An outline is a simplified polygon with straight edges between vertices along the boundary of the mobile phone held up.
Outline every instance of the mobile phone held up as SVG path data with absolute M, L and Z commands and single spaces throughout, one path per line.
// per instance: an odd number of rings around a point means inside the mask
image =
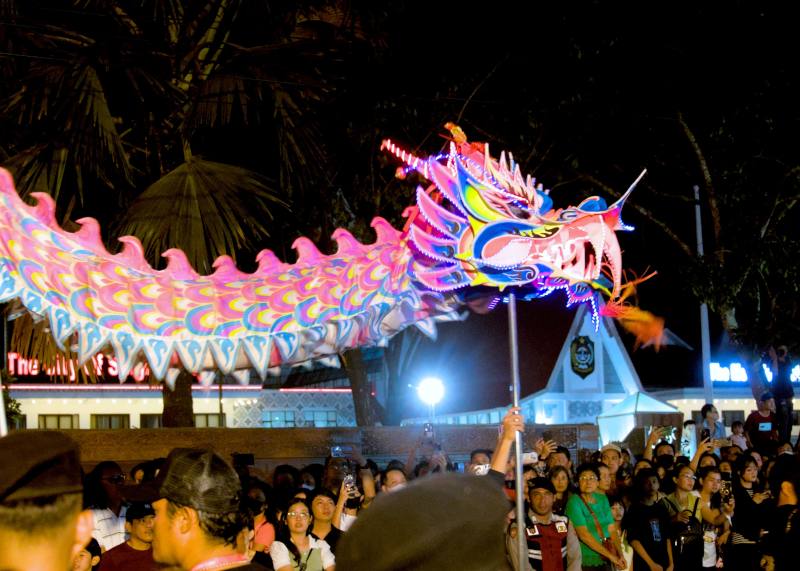
M 428 440 L 433 440 L 434 436 L 434 431 L 433 424 L 431 423 L 426 423 L 424 424 L 424 428 L 423 435 L 424 433 L 424 438 Z
M 352 456 L 353 452 L 352 446 L 338 445 L 331 447 L 330 452 L 330 456 L 333 458 L 346 458 Z

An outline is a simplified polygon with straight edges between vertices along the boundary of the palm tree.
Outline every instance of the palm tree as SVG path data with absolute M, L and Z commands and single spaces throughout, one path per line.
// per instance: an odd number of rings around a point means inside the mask
M 139 236 L 154 268 L 159 265 L 158 255 L 168 248 L 181 247 L 196 270 L 206 274 L 217 255 L 255 252 L 269 237 L 275 208 L 285 208 L 289 200 L 302 203 L 310 189 L 327 183 L 332 171 L 321 127 L 320 106 L 331 97 L 335 67 L 347 54 L 348 46 L 364 37 L 352 12 L 342 10 L 337 2 L 289 2 L 276 9 L 273 3 L 236 0 L 177 1 L 75 0 L 69 9 L 60 2 L 43 0 L 39 2 L 6 3 L 3 49 L 9 56 L 1 70 L 4 82 L 2 153 L 22 195 L 44 190 L 56 199 L 58 218 L 67 229 L 72 219 L 88 215 L 101 219 L 104 231 Z M 25 319 L 15 323 L 12 345 L 51 363 L 58 351 L 43 331 L 44 326 Z M 180 375 L 175 392 L 165 391 L 164 426 L 191 425 L 191 374 Z M 292 232 L 291 220 L 279 228 L 279 234 Z M 111 245 L 113 235 L 103 236 Z

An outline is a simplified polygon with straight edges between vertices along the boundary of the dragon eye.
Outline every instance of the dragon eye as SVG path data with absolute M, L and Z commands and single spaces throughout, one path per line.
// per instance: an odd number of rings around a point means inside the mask
M 531 216 L 530 212 L 526 208 L 513 204 L 509 205 L 511 213 L 517 218 L 522 219 L 529 219 Z

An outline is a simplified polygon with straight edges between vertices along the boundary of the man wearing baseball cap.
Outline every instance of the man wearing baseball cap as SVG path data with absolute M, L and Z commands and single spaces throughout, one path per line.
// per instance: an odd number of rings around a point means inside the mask
M 153 561 L 152 543 L 154 538 L 154 519 L 155 513 L 150 503 L 136 502 L 128 506 L 126 513 L 125 531 L 130 538 L 126 541 L 106 552 L 102 557 L 99 571 L 146 571 L 157 570 L 162 568 Z
M 72 567 L 73 558 L 90 542 L 93 526 L 91 512 L 82 510 L 82 477 L 77 443 L 57 431 L 22 431 L 0 438 L 0 457 L 3 461 L 0 473 L 0 568 L 4 571 L 23 571 L 35 569 L 41 571 L 62 571 Z
M 153 555 L 156 562 L 177 567 L 186 571 L 204 571 L 230 569 L 254 571 L 265 570 L 263 566 L 253 563 L 236 549 L 236 540 L 246 524 L 240 511 L 241 484 L 237 473 L 222 457 L 210 450 L 178 448 L 170 453 L 156 480 L 124 489 L 123 493 L 130 501 L 145 501 L 151 503 L 155 513 L 154 524 Z
M 529 566 L 535 571 L 580 571 L 582 562 L 580 544 L 573 526 L 567 517 L 554 514 L 552 510 L 555 497 L 555 489 L 550 479 L 538 477 L 529 482 L 528 489 L 529 510 L 526 518 L 524 531 L 528 547 Z M 515 549 L 509 550 L 513 558 Z

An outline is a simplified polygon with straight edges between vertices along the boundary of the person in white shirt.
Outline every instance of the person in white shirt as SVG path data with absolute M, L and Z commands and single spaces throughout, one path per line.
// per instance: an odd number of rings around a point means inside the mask
M 329 545 L 323 540 L 318 540 L 310 535 L 313 519 L 311 510 L 306 500 L 300 499 L 294 499 L 289 505 L 284 517 L 284 529 L 270 549 L 270 553 L 275 571 L 296 571 L 300 569 L 304 571 L 335 571 L 335 558 L 330 549 Z

